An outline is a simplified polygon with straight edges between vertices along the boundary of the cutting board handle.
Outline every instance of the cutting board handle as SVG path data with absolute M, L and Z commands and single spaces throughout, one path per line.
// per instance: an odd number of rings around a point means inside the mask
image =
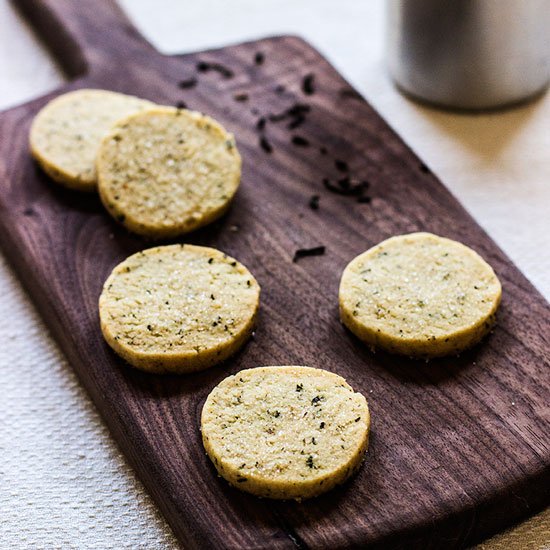
M 143 37 L 130 22 L 115 0 L 14 0 L 15 6 L 31 24 L 69 77 L 88 75 L 115 71 L 119 63 L 127 64 L 129 59 L 142 59 L 150 55 L 161 55 Z

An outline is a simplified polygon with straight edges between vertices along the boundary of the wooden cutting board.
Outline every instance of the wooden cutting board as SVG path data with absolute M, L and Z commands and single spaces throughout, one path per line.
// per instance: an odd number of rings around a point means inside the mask
M 186 548 L 335 548 L 372 546 L 383 548 L 463 548 L 548 504 L 549 462 L 547 419 L 550 316 L 548 304 L 421 161 L 371 108 L 316 51 L 297 37 L 278 37 L 202 53 L 166 58 L 151 48 L 110 1 L 21 0 L 17 3 L 71 76 L 77 78 L 60 90 L 0 115 L 0 241 L 19 275 L 120 446 Z M 97 303 L 103 282 L 116 262 L 151 244 L 127 233 L 104 213 L 97 197 L 63 190 L 49 181 L 30 158 L 27 142 L 30 120 L 47 101 L 62 92 L 81 87 L 97 87 L 135 94 L 164 104 L 182 103 L 216 117 L 235 134 L 244 159 L 243 183 L 228 214 L 222 220 L 182 240 L 220 248 L 248 265 L 263 287 L 261 314 L 255 336 L 240 353 L 222 366 L 191 376 L 153 376 L 126 367 L 103 342 L 99 329 Z M 243 368 L 280 364 L 303 364 L 338 372 L 369 399 L 373 420 L 372 440 L 365 465 L 354 479 L 323 497 L 301 503 L 261 500 L 235 490 L 217 477 L 201 446 L 198 417 L 207 394 L 222 378 Z M 481 345 L 460 357 L 424 363 L 371 352 L 340 325 L 337 309 L 337 287 L 343 267 L 357 254 L 390 235 L 426 229 L 462 241 L 475 249 L 492 264 L 505 287 L 497 328 Z M 370 183 L 361 196 L 340 194 L 326 189 L 345 177 Z M 325 254 L 293 260 L 296 249 L 325 245 Z M 311 195 L 319 195 L 319 209 L 310 208 Z M 308 106 L 277 117 L 297 104 Z M 261 133 L 256 126 L 263 116 L 267 121 Z

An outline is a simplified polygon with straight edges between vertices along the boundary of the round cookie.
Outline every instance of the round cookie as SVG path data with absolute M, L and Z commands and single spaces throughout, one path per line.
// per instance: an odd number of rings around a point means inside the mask
M 69 188 L 84 191 L 95 191 L 97 181 L 95 165 L 97 152 L 101 141 L 117 120 L 154 105 L 150 102 L 139 98 L 109 91 L 94 89 L 81 89 L 64 94 L 52 100 L 36 115 L 30 130 L 30 146 L 32 154 L 47 174 L 55 181 Z
M 367 449 L 370 424 L 369 410 L 365 397 L 351 388 L 342 377 L 328 371 L 302 366 L 279 366 L 247 369 L 225 379 L 211 391 L 203 407 L 201 419 L 202 438 L 205 449 L 220 475 L 235 487 L 261 497 L 300 500 L 316 496 L 329 490 L 349 478 L 359 467 Z
M 153 238 L 173 237 L 193 230 L 212 222 L 225 212 L 240 183 L 241 161 L 233 136 L 214 120 L 197 112 L 167 107 L 158 107 L 139 113 L 119 122 L 102 142 L 97 159 L 100 198 L 111 215 L 133 232 Z
M 105 283 L 99 301 L 99 312 L 102 333 L 108 344 L 131 365 L 145 371 L 184 373 L 208 368 L 224 360 L 239 349 L 252 333 L 259 305 L 260 287 L 249 271 L 239 262 L 215 249 L 197 246 L 178 244 L 153 248 L 134 254 L 115 267 Z
M 339 298 L 341 320 L 354 334 L 373 347 L 413 357 L 431 358 L 458 353 L 480 341 L 492 328 L 501 297 L 501 285 L 493 270 L 476 252 L 460 243 L 428 233 L 414 233 L 393 237 L 384 241 L 353 259 L 344 270 L 340 283 Z

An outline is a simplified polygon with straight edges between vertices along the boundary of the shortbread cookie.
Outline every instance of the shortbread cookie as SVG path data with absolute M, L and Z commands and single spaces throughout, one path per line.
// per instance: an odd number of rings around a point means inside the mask
M 105 283 L 99 302 L 99 310 L 102 333 L 110 346 L 131 365 L 146 371 L 183 373 L 208 368 L 222 361 L 239 349 L 252 332 L 259 305 L 260 287 L 249 271 L 236 260 L 215 249 L 204 247 L 178 244 L 153 248 L 134 254 L 115 267 Z
M 157 107 L 146 112 L 136 114 L 118 123 L 113 130 L 103 141 L 98 155 L 97 164 L 100 195 L 103 203 L 112 216 L 133 232 L 153 238 L 171 237 L 194 230 L 213 221 L 225 212 L 239 185 L 241 172 L 241 159 L 236 147 L 234 137 L 213 119 L 196 112 L 168 107 Z
M 247 369 L 225 379 L 210 393 L 203 407 L 201 422 L 202 437 L 206 451 L 220 475 L 237 488 L 262 497 L 299 500 L 316 496 L 345 481 L 359 468 L 367 448 L 370 423 L 369 411 L 365 397 L 351 388 L 342 377 L 324 370 L 300 366 L 281 366 Z
M 101 141 L 117 120 L 154 105 L 150 102 L 139 98 L 109 91 L 93 89 L 83 89 L 70 92 L 53 99 L 38 113 L 33 122 L 30 133 L 30 145 L 32 154 L 47 174 L 58 183 L 73 189 L 92 192 L 96 187 L 96 173 L 95 164 L 97 152 Z
M 460 243 L 428 233 L 413 233 L 391 238 L 368 250 L 351 261 L 343 272 L 339 292 L 340 312 L 343 323 L 356 335 L 374 348 L 379 347 L 394 353 L 427 358 L 456 354 L 480 341 L 492 328 L 501 296 L 501 285 L 493 270 L 476 252 Z

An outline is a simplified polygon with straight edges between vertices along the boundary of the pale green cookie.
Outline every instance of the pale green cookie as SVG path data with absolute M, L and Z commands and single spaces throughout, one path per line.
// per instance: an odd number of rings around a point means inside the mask
M 252 333 L 259 305 L 260 287 L 249 271 L 234 259 L 213 248 L 179 244 L 153 248 L 134 254 L 115 267 L 105 284 L 99 301 L 99 310 L 102 333 L 110 346 L 131 365 L 146 371 L 184 373 L 208 368 L 224 360 L 240 348 Z
M 316 496 L 347 480 L 359 467 L 367 450 L 370 418 L 366 399 L 359 393 L 355 393 L 342 377 L 328 371 L 301 366 L 281 366 L 247 369 L 227 378 L 212 390 L 204 404 L 201 420 L 202 437 L 206 451 L 220 475 L 237 488 L 258 496 L 279 499 L 304 499 Z
M 412 233 L 391 238 L 368 250 L 351 261 L 342 273 L 339 294 L 341 321 L 356 335 L 374 348 L 378 347 L 388 351 L 414 357 L 435 357 L 458 353 L 480 341 L 492 328 L 501 297 L 501 285 L 492 268 L 474 251 L 458 242 L 428 233 Z
M 100 198 L 112 216 L 133 232 L 153 238 L 171 237 L 194 230 L 215 220 L 225 212 L 240 183 L 241 161 L 233 136 L 214 120 L 200 113 L 168 107 L 156 107 L 145 112 L 139 113 L 119 122 L 102 142 L 97 160 Z
M 139 98 L 105 90 L 89 89 L 81 89 L 64 94 L 50 101 L 36 116 L 31 127 L 30 136 L 31 153 L 49 176 L 57 182 L 69 188 L 85 191 L 93 191 L 96 187 L 96 173 L 95 164 L 97 152 L 101 141 L 117 120 L 154 105 L 150 102 Z

